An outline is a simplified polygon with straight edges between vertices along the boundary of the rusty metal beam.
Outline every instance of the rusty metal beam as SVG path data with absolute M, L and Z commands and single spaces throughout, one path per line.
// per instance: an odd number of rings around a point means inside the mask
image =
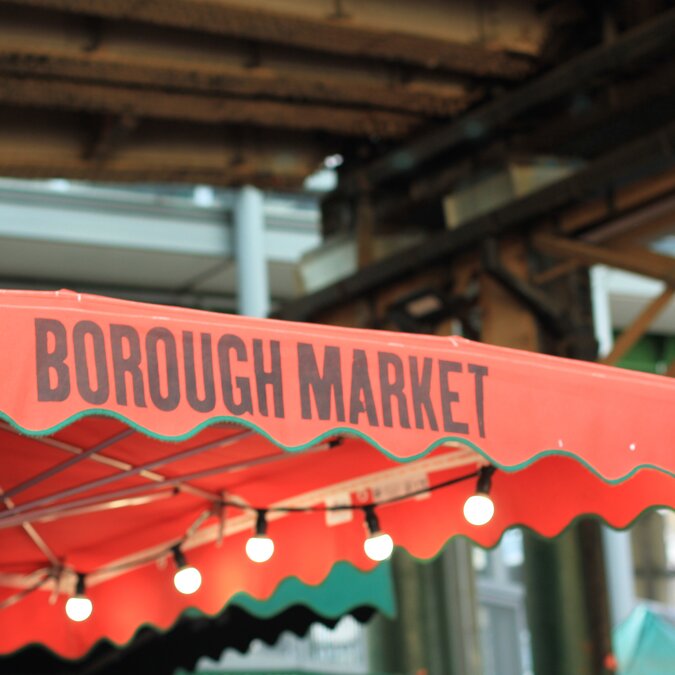
M 514 201 L 485 215 L 478 216 L 457 228 L 430 236 L 425 242 L 375 263 L 368 268 L 312 294 L 284 306 L 279 313 L 279 317 L 294 320 L 307 320 L 317 313 L 341 303 L 365 296 L 379 288 L 413 274 L 417 270 L 437 265 L 468 249 L 477 247 L 487 236 L 497 236 L 531 226 L 544 217 L 572 206 L 602 197 L 611 191 L 617 202 L 621 200 L 623 187 L 617 191 L 616 185 L 626 186 L 627 193 L 631 193 L 630 181 L 639 178 L 646 181 L 648 177 L 658 177 L 660 173 L 673 167 L 675 160 L 670 148 L 675 146 L 675 122 L 667 126 L 604 155 L 576 174 Z M 603 216 L 613 215 L 603 211 Z
M 0 107 L 0 175 L 31 178 L 57 177 L 118 182 L 202 183 L 225 186 L 254 184 L 266 189 L 293 190 L 301 188 L 305 176 L 313 172 L 330 150 L 330 145 L 309 135 L 288 131 L 282 134 L 262 130 L 182 123 L 141 121 L 138 129 L 103 162 L 85 158 L 85 149 L 91 146 L 92 131 L 99 125 L 99 118 L 95 116 L 90 120 L 81 114 L 59 111 Z
M 102 20 L 94 31 L 77 16 L 55 14 L 51 12 L 0 5 L 0 74 L 51 77 L 126 86 L 147 86 L 186 93 L 223 94 L 243 97 L 336 103 L 419 113 L 428 116 L 446 116 L 455 114 L 477 99 L 481 92 L 476 86 L 469 91 L 457 78 L 442 72 L 430 72 L 420 67 L 401 69 L 398 65 L 322 54 L 307 54 L 291 48 L 276 48 L 265 45 L 253 46 L 247 41 L 230 40 L 163 27 L 144 26 L 142 31 L 137 25 Z
M 534 8 L 525 3 L 513 3 L 512 17 L 505 30 L 490 37 L 491 47 L 478 45 L 485 30 L 481 9 L 454 3 L 377 1 L 351 5 L 345 13 L 338 4 L 313 0 L 292 0 L 281 7 L 271 0 L 259 0 L 247 3 L 233 0 L 115 0 L 11 0 L 18 5 L 26 5 L 118 20 L 130 20 L 298 47 L 337 54 L 406 62 L 430 68 L 442 68 L 472 76 L 511 79 L 521 78 L 532 71 L 531 55 L 537 53 L 544 39 L 541 22 Z M 522 29 L 526 24 L 536 37 L 528 42 Z
M 393 149 L 351 175 L 346 175 L 341 182 L 340 191 L 346 193 L 359 189 L 365 181 L 373 187 L 391 179 L 415 172 L 422 165 L 463 144 L 477 145 L 489 141 L 508 123 L 538 106 L 574 92 L 587 85 L 622 72 L 627 68 L 635 68 L 648 60 L 675 51 L 675 10 L 669 10 L 653 20 L 626 33 L 610 43 L 601 45 L 588 51 L 553 70 L 479 107 L 455 121 L 432 130 L 404 146 Z
M 408 133 L 422 122 L 421 118 L 408 114 L 377 110 L 340 108 L 313 104 L 296 104 L 277 101 L 250 100 L 219 96 L 185 94 L 146 87 L 142 89 L 50 79 L 6 76 L 0 76 L 0 103 L 77 110 L 143 118 L 183 120 L 211 124 L 245 124 L 275 128 L 288 128 L 308 131 L 319 130 L 342 136 L 362 136 L 399 137 Z

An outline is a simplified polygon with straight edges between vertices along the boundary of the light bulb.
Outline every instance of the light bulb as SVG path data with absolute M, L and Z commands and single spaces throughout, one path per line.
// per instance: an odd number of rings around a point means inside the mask
M 374 561 L 383 561 L 391 556 L 393 549 L 393 541 L 390 535 L 382 532 L 381 531 L 378 517 L 375 511 L 375 504 L 368 504 L 363 507 L 367 527 L 369 534 L 368 538 L 364 541 L 364 549 L 367 556 Z
M 246 546 L 246 552 L 248 557 L 253 561 L 259 563 L 265 562 L 271 558 L 274 552 L 274 543 L 272 539 L 264 535 L 255 535 L 248 539 Z
M 84 596 L 73 596 L 67 600 L 65 607 L 66 614 L 71 621 L 80 622 L 87 620 L 91 615 L 93 611 L 93 604 L 91 600 Z
M 367 556 L 371 559 L 379 562 L 388 559 L 391 555 L 393 551 L 393 540 L 389 534 L 379 532 L 368 537 L 364 543 L 364 549 Z
M 469 523 L 476 526 L 481 526 L 487 524 L 492 519 L 495 510 L 494 503 L 488 495 L 479 493 L 471 496 L 466 500 L 463 510 L 464 516 Z
M 200 587 L 202 582 L 202 578 L 198 569 L 192 566 L 185 566 L 178 570 L 174 576 L 174 585 L 179 592 L 187 595 L 195 593 Z

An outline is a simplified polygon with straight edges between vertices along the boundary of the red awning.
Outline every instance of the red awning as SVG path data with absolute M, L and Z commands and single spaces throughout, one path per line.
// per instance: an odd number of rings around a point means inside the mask
M 625 527 L 647 507 L 674 507 L 675 423 L 666 411 L 675 400 L 674 380 L 479 344 L 464 339 L 419 336 L 260 320 L 113 300 L 71 293 L 2 292 L 0 298 L 0 488 L 5 492 L 0 526 L 0 653 L 38 640 L 66 657 L 80 656 L 100 638 L 125 643 L 142 623 L 167 628 L 190 605 L 214 614 L 238 591 L 260 599 L 270 595 L 282 579 L 293 576 L 308 584 L 319 584 L 337 561 L 347 561 L 364 571 L 376 564 L 364 554 L 365 520 L 375 512 L 381 529 L 417 558 L 433 557 L 450 537 L 463 535 L 483 546 L 495 545 L 506 528 L 519 524 L 550 538 L 582 514 L 596 514 L 615 527 Z M 494 518 L 484 526 L 470 525 L 463 515 L 463 503 L 476 491 L 479 474 L 495 505 Z M 174 546 L 202 573 L 203 585 L 194 595 L 181 595 L 173 589 L 174 562 L 171 551 Z M 244 550 L 261 512 L 276 549 L 270 561 L 260 564 L 249 561 Z M 76 589 L 77 572 L 83 575 L 95 612 L 80 624 L 66 620 L 63 604 Z

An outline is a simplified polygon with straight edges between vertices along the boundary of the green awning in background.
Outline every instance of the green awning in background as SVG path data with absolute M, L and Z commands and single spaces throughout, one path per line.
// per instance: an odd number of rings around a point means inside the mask
M 627 619 L 614 630 L 613 638 L 615 654 L 618 660 L 620 675 L 673 675 L 675 671 L 675 625 L 648 607 L 640 605 L 636 608 Z
M 385 561 L 369 572 L 361 572 L 348 562 L 337 562 L 324 582 L 317 586 L 309 586 L 294 577 L 285 579 L 270 598 L 262 601 L 256 600 L 244 593 L 235 595 L 230 603 L 259 618 L 269 618 L 294 605 L 305 606 L 325 618 L 338 618 L 355 607 L 368 606 L 389 617 L 396 616 L 396 607 L 391 572 L 390 561 Z

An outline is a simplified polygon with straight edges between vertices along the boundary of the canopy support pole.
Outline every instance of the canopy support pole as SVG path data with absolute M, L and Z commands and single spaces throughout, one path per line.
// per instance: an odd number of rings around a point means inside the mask
M 155 469 L 170 463 L 181 461 L 216 448 L 220 449 L 238 443 L 254 433 L 248 430 L 244 430 L 221 439 L 181 451 L 131 468 L 125 471 L 96 479 L 92 481 L 73 486 L 62 491 L 49 494 L 21 504 L 9 510 L 0 513 L 0 521 L 11 519 L 24 512 L 30 512 L 38 507 L 58 502 L 64 499 L 102 487 L 121 480 L 139 475 L 143 472 Z M 216 503 L 220 497 L 215 493 L 209 496 L 210 500 Z M 161 484 L 166 486 L 168 480 Z
M 57 557 L 31 523 L 23 523 L 22 528 L 33 543 L 54 567 L 58 567 L 60 563 Z M 0 495 L 5 506 L 10 509 L 15 507 L 12 499 L 5 496 L 0 486 Z
M 128 428 L 110 438 L 104 440 L 93 447 L 84 451 L 80 454 L 56 465 L 11 488 L 4 493 L 4 499 L 13 497 L 27 489 L 32 487 L 46 480 L 94 455 L 98 454 L 103 450 L 135 433 L 134 429 Z
M 98 452 L 86 456 L 90 461 L 108 466 L 123 472 L 136 468 L 134 465 Z M 64 442 L 48 436 L 39 437 L 39 443 L 58 450 L 79 456 L 86 452 L 84 449 L 69 443 Z M 192 485 L 186 484 L 181 484 L 180 488 L 182 492 L 186 492 L 209 501 L 214 501 L 218 497 L 207 491 Z M 138 475 L 154 483 L 162 483 L 167 479 L 164 475 L 143 468 Z M 11 426 L 6 423 L 0 421 L 0 430 L 4 430 L 15 433 Z
M 188 481 L 200 480 L 216 475 L 224 474 L 268 463 L 281 461 L 292 457 L 293 455 L 281 452 L 275 452 L 271 454 L 240 462 L 227 464 L 173 477 L 165 477 L 161 481 L 119 489 L 111 492 L 101 493 L 62 503 L 53 503 L 51 499 L 49 505 L 39 508 L 32 508 L 34 504 L 29 505 L 33 510 L 18 509 L 14 512 L 0 515 L 0 530 L 29 522 L 46 518 L 51 519 L 73 515 L 78 510 L 94 506 L 101 507 L 108 504 L 114 507 L 112 503 L 124 499 L 136 499 L 149 496 L 153 491 L 169 488 L 175 488 L 179 491 L 201 497 L 214 504 L 219 502 L 221 496 L 205 491 L 195 492 L 186 488 L 190 487 Z M 323 443 L 304 451 L 303 456 L 328 450 L 332 447 L 330 443 Z M 96 481 L 86 485 L 87 490 L 97 487 L 101 487 L 101 483 Z M 171 456 L 168 461 L 174 461 L 176 456 Z M 65 494 L 61 493 L 57 498 L 62 499 Z M 235 496 L 229 493 L 228 497 L 232 500 Z M 65 495 L 73 497 L 73 492 Z
M 611 651 L 611 626 L 601 530 L 596 522 L 585 522 L 570 528 L 555 540 L 545 541 L 528 533 L 524 535 L 526 599 L 533 654 L 534 672 L 538 675 L 608 675 Z M 484 312 L 482 340 L 491 344 L 540 351 L 593 361 L 597 358 L 597 345 L 593 331 L 590 288 L 586 272 L 572 270 L 567 277 L 553 282 L 557 297 L 569 313 L 570 326 L 566 335 L 558 336 L 545 329 L 520 301 L 508 295 L 484 274 L 481 285 L 481 302 Z M 513 241 L 501 248 L 502 263 L 514 274 L 527 278 L 529 267 L 527 254 L 522 241 Z
M 239 192 L 234 211 L 235 246 L 237 266 L 237 305 L 239 314 L 262 318 L 268 316 L 270 305 L 265 240 L 264 200 L 262 191 L 250 186 L 244 186 Z

